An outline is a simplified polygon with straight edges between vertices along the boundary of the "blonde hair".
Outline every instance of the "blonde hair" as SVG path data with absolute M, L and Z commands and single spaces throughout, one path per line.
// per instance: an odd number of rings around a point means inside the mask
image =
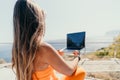
M 35 56 L 37 51 L 40 46 L 40 42 L 41 42 L 43 35 L 44 37 L 45 27 L 44 12 L 33 2 L 30 0 L 18 0 L 15 5 L 14 8 L 13 18 L 14 34 L 14 38 L 12 52 L 12 61 L 13 65 L 12 63 L 13 68 L 15 68 L 15 69 L 17 80 L 32 80 L 33 64 L 33 60 L 34 62 Z

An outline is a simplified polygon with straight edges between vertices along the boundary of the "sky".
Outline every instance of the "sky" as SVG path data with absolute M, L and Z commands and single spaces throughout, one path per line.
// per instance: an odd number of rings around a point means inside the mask
M 63 39 L 65 38 L 67 33 L 71 33 L 75 32 L 86 31 L 88 37 L 91 36 L 98 36 L 105 35 L 106 32 L 113 30 L 120 30 L 120 4 L 120 0 L 33 0 L 45 11 L 46 15 L 46 31 L 44 39 L 47 40 Z M 2 0 L 0 3 L 0 43 L 5 43 L 14 41 L 13 40 L 13 27 L 12 18 L 14 5 L 16 1 L 17 0 Z

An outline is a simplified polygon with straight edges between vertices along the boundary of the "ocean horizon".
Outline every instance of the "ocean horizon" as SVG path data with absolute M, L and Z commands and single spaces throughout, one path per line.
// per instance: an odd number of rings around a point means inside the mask
M 93 52 L 97 50 L 108 46 L 113 43 L 113 38 L 109 37 L 100 37 L 102 38 L 98 37 L 93 37 L 95 38 L 86 38 L 85 44 L 85 48 L 81 50 L 82 53 L 86 53 L 86 54 L 90 52 Z M 12 43 L 0 43 L 0 59 L 3 59 L 7 62 L 11 62 L 12 50 Z M 66 40 L 65 39 L 61 39 L 59 40 L 49 40 L 45 42 L 47 42 L 53 46 L 56 50 L 58 50 L 62 49 L 66 47 Z

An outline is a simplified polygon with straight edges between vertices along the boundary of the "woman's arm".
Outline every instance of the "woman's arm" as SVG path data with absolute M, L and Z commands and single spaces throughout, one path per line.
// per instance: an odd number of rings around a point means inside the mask
M 58 51 L 51 46 L 47 44 L 44 48 L 44 51 L 45 55 L 44 53 L 45 57 L 44 55 L 45 59 L 46 63 L 47 63 L 52 66 L 55 70 L 63 74 L 68 76 L 72 75 L 75 71 L 77 67 L 79 60 L 79 59 L 77 56 L 70 64 L 66 63 L 66 61 L 59 55 Z

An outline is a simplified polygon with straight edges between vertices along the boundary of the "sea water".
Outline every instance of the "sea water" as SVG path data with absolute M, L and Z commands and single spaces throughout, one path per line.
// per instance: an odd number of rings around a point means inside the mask
M 98 40 L 89 41 L 91 40 L 86 40 L 85 47 L 85 48 L 80 51 L 83 53 L 83 54 L 91 52 L 93 52 L 104 47 L 106 47 L 110 45 L 111 43 L 112 45 L 112 40 L 111 42 L 109 38 L 109 41 L 107 37 L 107 40 L 102 40 L 96 41 Z M 8 62 L 11 62 L 12 50 L 12 43 L 4 43 L 0 44 L 0 59 L 3 59 Z M 48 41 L 48 43 L 52 45 L 56 50 L 60 50 L 61 49 L 66 48 L 66 43 L 64 40 L 60 42 L 58 41 Z

